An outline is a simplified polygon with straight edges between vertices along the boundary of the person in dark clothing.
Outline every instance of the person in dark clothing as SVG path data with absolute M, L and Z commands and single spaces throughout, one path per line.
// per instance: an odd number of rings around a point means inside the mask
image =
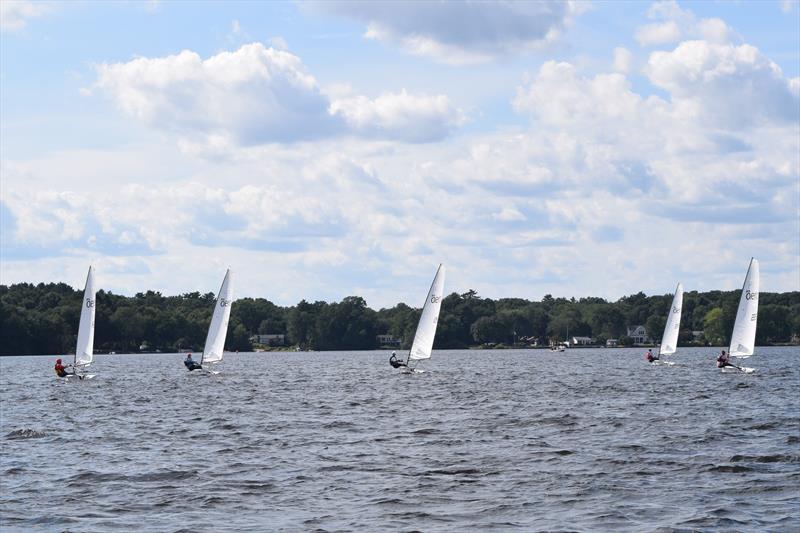
M 192 354 L 188 352 L 186 359 L 184 360 L 184 364 L 189 371 L 191 371 L 197 369 L 202 369 L 202 365 L 198 363 L 192 359 Z
M 406 363 L 401 361 L 397 359 L 396 352 L 392 352 L 392 354 L 389 360 L 391 366 L 394 368 L 406 367 L 407 365 Z
M 55 372 L 59 378 L 63 378 L 67 377 L 71 375 L 75 375 L 74 369 L 72 372 L 68 372 L 63 364 L 61 359 L 57 359 L 54 368 Z
M 647 353 L 645 354 L 645 358 L 648 362 L 652 363 L 660 358 L 658 356 L 654 356 L 651 349 L 648 349 Z

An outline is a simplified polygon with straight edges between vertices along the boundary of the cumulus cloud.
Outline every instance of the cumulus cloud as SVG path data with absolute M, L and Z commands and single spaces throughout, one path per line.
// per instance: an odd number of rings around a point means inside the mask
M 333 101 L 330 108 L 333 115 L 343 117 L 350 130 L 364 136 L 383 138 L 391 138 L 411 142 L 428 142 L 443 138 L 465 123 L 466 118 L 462 111 L 453 107 L 449 99 L 445 95 L 429 96 L 413 96 L 403 90 L 399 93 L 385 93 L 373 100 L 360 96 Z
M 367 135 L 414 142 L 438 141 L 463 122 L 463 114 L 451 104 L 447 96 L 417 96 L 406 93 L 384 95 L 373 101 L 363 96 L 340 101 L 332 100 L 324 93 L 298 57 L 288 52 L 253 43 L 233 52 L 223 52 L 206 59 L 191 51 L 161 58 L 138 58 L 126 63 L 99 64 L 96 87 L 109 93 L 124 112 L 154 127 L 176 134 L 187 149 L 193 145 L 222 151 L 231 147 L 318 139 L 341 134 Z
M 635 38 L 640 45 L 646 47 L 675 43 L 683 39 L 692 38 L 699 38 L 716 43 L 725 43 L 730 40 L 732 32 L 725 22 L 717 18 L 698 19 L 691 10 L 684 10 L 673 0 L 654 2 L 648 10 L 647 17 L 658 21 L 638 27 L 635 33 Z
M 39 17 L 49 12 L 52 8 L 50 4 L 45 2 L 34 2 L 26 0 L 4 0 L 0 5 L 0 29 L 7 31 L 15 31 L 23 29 L 26 25 L 28 20 L 34 18 Z
M 430 57 L 439 62 L 458 65 L 480 63 L 511 54 L 517 54 L 540 48 L 556 40 L 573 17 L 584 8 L 579 2 L 563 1 L 516 2 L 458 2 L 449 0 L 436 2 L 359 2 L 345 1 L 308 2 L 304 4 L 314 10 L 344 16 L 365 22 L 367 26 L 366 37 L 400 47 L 412 54 Z
M 758 49 L 750 45 L 715 44 L 705 41 L 686 41 L 670 52 L 654 52 L 649 59 L 646 72 L 652 83 L 670 92 L 674 103 L 688 113 L 720 125 L 738 125 L 769 121 L 797 122 L 800 103 L 792 81 L 785 78 L 779 66 L 761 54 Z

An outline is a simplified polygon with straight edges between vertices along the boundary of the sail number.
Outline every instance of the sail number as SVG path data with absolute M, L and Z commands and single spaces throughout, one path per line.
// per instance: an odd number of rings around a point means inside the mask
M 220 307 L 224 307 L 229 306 L 231 302 L 230 301 L 225 299 L 226 298 L 220 298 L 220 304 L 219 302 Z
M 88 298 L 86 300 L 86 306 L 87 308 L 91 308 L 94 307 L 95 303 L 96 302 L 92 299 Z
M 747 300 L 754 300 L 758 299 L 758 293 L 756 292 L 752 292 L 749 290 L 747 290 L 745 296 Z
M 681 309 L 682 308 L 678 308 L 674 306 L 673 305 L 672 312 L 675 314 L 680 313 Z
M 430 301 L 432 303 L 437 303 L 441 300 L 441 296 L 432 295 Z

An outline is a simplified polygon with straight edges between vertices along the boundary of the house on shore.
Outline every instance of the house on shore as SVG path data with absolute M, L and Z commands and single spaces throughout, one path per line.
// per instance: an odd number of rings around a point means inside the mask
M 589 337 L 581 336 L 573 336 L 570 343 L 571 346 L 588 346 L 594 344 L 594 339 Z
M 631 338 L 634 344 L 644 344 L 650 342 L 650 340 L 644 325 L 636 325 L 627 327 L 627 336 Z

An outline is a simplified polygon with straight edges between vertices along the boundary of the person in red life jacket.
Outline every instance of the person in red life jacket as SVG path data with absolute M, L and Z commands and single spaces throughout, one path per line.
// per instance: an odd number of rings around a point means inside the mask
M 656 360 L 658 360 L 658 357 L 653 355 L 652 350 L 648 349 L 647 353 L 645 354 L 645 358 L 648 362 L 652 363 Z
M 55 364 L 54 369 L 58 377 L 62 378 L 66 377 L 70 375 L 74 375 L 76 373 L 73 371 L 68 373 L 66 369 L 62 363 L 61 358 L 57 359 Z

